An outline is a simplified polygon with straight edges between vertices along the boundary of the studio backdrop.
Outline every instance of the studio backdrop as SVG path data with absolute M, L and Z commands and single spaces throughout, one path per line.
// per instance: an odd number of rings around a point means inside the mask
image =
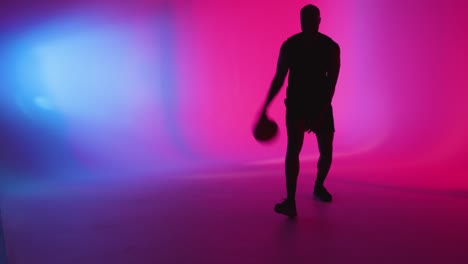
M 341 46 L 342 67 L 333 104 L 336 124 L 335 159 L 351 167 L 404 168 L 424 176 L 425 180 L 436 183 L 443 177 L 450 186 L 468 186 L 466 177 L 468 113 L 467 46 L 468 2 L 461 0 L 436 1 L 432 0 L 379 1 L 367 0 L 266 1 L 260 0 L 164 0 L 100 1 L 44 0 L 38 1 L 8 0 L 0 2 L 0 109 L 0 159 L 2 171 L 10 173 L 26 173 L 60 167 L 106 168 L 130 171 L 162 171 L 228 165 L 282 162 L 286 146 L 284 102 L 285 86 L 274 102 L 268 114 L 280 124 L 280 137 L 270 145 L 259 144 L 252 136 L 252 126 L 264 101 L 275 70 L 280 47 L 287 38 L 300 31 L 299 11 L 306 4 L 313 3 L 321 9 L 322 22 L 319 30 L 331 37 Z M 308 137 L 303 152 L 303 159 L 317 157 L 314 137 Z

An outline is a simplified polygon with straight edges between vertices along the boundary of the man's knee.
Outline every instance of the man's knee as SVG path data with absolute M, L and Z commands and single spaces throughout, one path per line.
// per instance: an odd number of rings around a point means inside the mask
M 326 157 L 332 157 L 333 149 L 333 137 L 334 137 L 333 133 L 326 133 L 322 134 L 317 134 L 317 136 L 319 147 L 319 151 L 321 156 Z
M 319 147 L 319 151 L 321 155 L 327 156 L 331 156 L 333 153 L 333 148 L 331 144 L 323 144 Z
M 288 147 L 286 154 L 286 158 L 289 159 L 295 159 L 299 158 L 299 157 L 301 150 L 300 148 L 290 148 Z
M 299 156 L 300 152 L 301 152 L 303 143 L 303 139 L 297 138 L 299 139 L 291 139 L 291 137 L 288 141 L 287 150 L 287 156 Z
M 319 159 L 321 162 L 330 163 L 332 162 L 332 155 L 330 154 L 325 155 L 321 154 L 319 158 Z
M 326 147 L 322 148 L 319 150 L 320 156 L 320 158 L 328 160 L 331 160 L 333 156 L 333 149 L 330 145 L 330 147 Z

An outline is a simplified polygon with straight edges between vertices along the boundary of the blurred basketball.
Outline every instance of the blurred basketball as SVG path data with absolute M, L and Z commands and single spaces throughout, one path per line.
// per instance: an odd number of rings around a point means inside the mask
M 276 122 L 264 116 L 257 122 L 254 128 L 253 134 L 255 139 L 260 142 L 267 142 L 272 140 L 277 136 L 278 132 L 278 126 Z

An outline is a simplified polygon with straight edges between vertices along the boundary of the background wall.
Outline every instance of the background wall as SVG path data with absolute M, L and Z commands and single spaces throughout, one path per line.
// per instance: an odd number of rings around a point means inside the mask
M 374 180 L 383 181 L 394 177 L 417 183 L 451 187 L 468 187 L 466 163 L 467 95 L 468 78 L 466 74 L 468 2 L 461 0 L 434 1 L 430 0 L 382 1 L 363 0 L 317 1 L 168 0 L 98 1 L 44 0 L 40 1 L 8 0 L 0 3 L 0 108 L 0 166 L 8 174 L 28 174 L 61 169 L 114 170 L 133 172 L 151 172 L 265 162 L 282 162 L 286 138 L 284 126 L 277 141 L 267 147 L 255 142 L 251 135 L 251 127 L 264 100 L 275 69 L 279 48 L 286 38 L 299 31 L 299 10 L 307 3 L 317 4 L 322 12 L 321 31 L 340 43 L 342 52 L 342 69 L 334 102 L 337 133 L 335 147 L 337 166 L 351 169 L 364 168 L 379 171 L 394 171 L 399 168 L 413 176 L 388 173 L 372 175 Z M 270 109 L 270 114 L 279 124 L 284 125 L 284 88 Z M 316 154 L 314 138 L 308 137 L 302 159 L 314 158 Z

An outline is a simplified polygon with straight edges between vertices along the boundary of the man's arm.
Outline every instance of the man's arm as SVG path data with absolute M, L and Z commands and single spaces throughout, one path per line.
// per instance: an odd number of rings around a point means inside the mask
M 262 116 L 266 114 L 267 109 L 272 101 L 276 96 L 280 90 L 283 85 L 288 72 L 289 68 L 287 61 L 287 57 L 286 53 L 285 44 L 281 47 L 280 54 L 278 60 L 276 73 L 271 84 L 269 92 L 265 103 L 262 112 Z
M 340 69 L 340 47 L 336 44 L 333 48 L 330 64 L 330 66 L 327 72 L 327 77 L 329 88 L 330 88 L 328 96 L 321 107 L 319 114 L 318 119 L 314 120 L 309 120 L 310 124 L 308 125 L 309 127 L 306 131 L 310 133 L 318 124 L 324 117 L 331 104 L 335 91 Z
M 337 82 L 339 74 L 341 62 L 340 59 L 340 49 L 338 45 L 336 45 L 332 51 L 332 55 L 329 72 L 328 70 L 327 75 L 330 87 L 329 102 L 331 103 L 332 99 L 334 95 Z

